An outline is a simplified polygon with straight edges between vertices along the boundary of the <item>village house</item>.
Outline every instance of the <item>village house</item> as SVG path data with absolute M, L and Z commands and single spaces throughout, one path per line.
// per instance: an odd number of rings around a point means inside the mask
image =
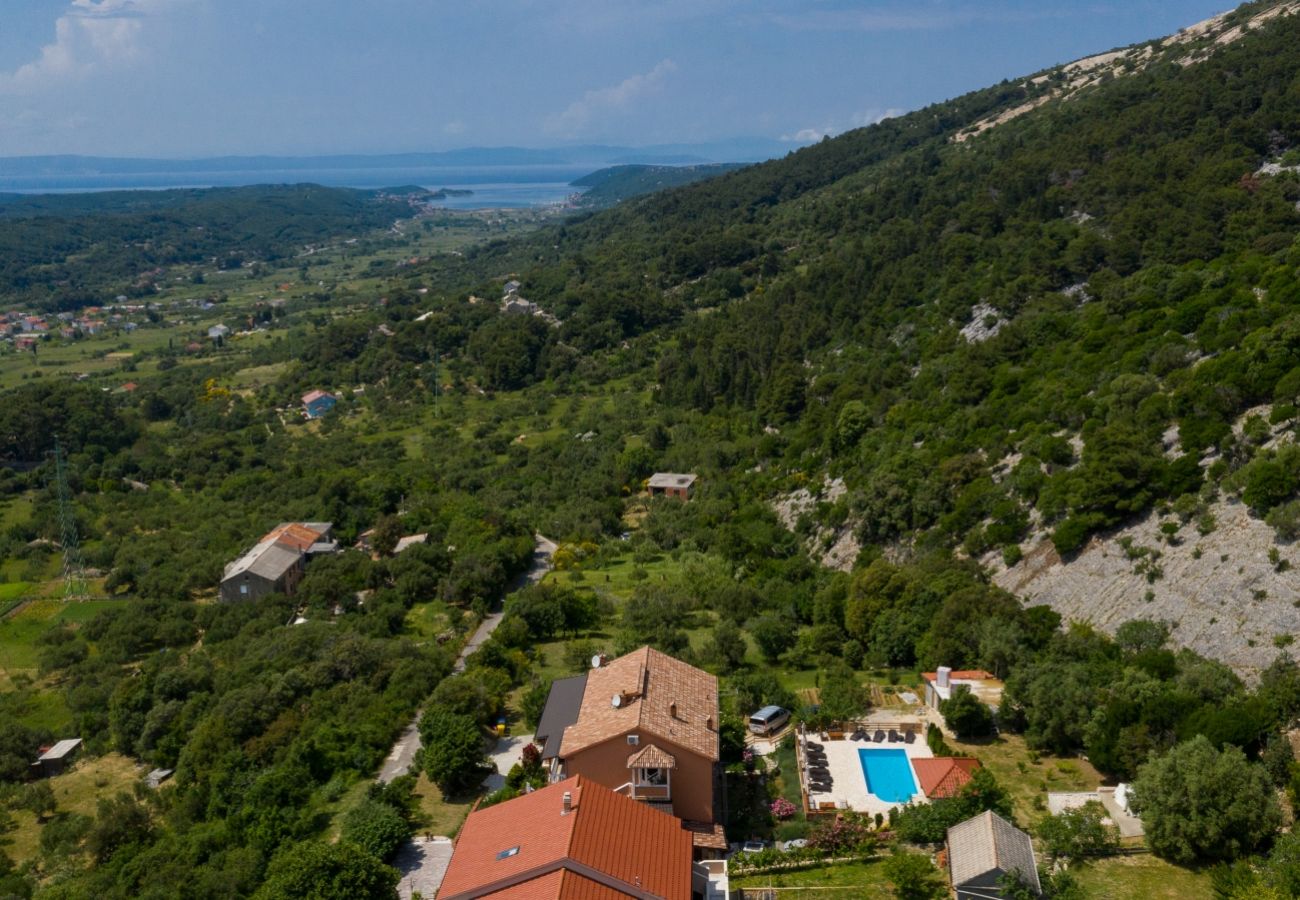
M 309 420 L 319 418 L 334 408 L 337 403 L 337 399 L 333 394 L 320 390 L 314 390 L 301 397 L 304 414 Z
M 47 748 L 43 748 L 40 756 L 32 765 L 32 773 L 37 777 L 49 777 L 63 773 L 75 758 L 78 753 L 82 743 L 80 738 L 62 740 Z
M 652 497 L 665 496 L 686 500 L 691 498 L 697 478 L 696 474 L 666 473 L 655 473 L 647 480 L 647 489 Z
M 937 711 L 943 701 L 950 699 L 956 689 L 963 686 L 969 688 L 976 698 L 986 705 L 995 708 L 1000 705 L 1004 683 L 990 673 L 982 670 L 953 670 L 949 667 L 941 666 L 936 671 L 921 673 L 924 684 L 924 703 Z
M 458 834 L 451 859 L 437 895 L 440 900 L 467 900 L 484 897 L 571 900 L 625 897 L 670 900 L 714 899 L 727 897 L 726 861 L 692 862 L 692 836 L 680 819 L 632 800 L 581 775 L 470 814 Z
M 251 549 L 237 560 L 226 567 L 220 587 L 221 601 L 254 600 L 272 593 L 292 594 L 304 572 L 307 561 L 313 556 L 337 552 L 338 544 L 331 539 L 332 523 L 293 522 L 280 524 L 266 535 Z
M 718 821 L 721 796 L 718 690 L 716 677 L 651 648 L 644 647 L 610 662 L 598 656 L 587 675 L 554 681 L 536 733 L 553 781 L 580 774 L 624 795 L 685 819 L 695 830 L 695 845 L 702 854 L 727 847 Z
M 218 324 L 208 328 L 207 335 L 210 339 L 215 341 L 225 339 L 230 333 L 231 329 L 227 326 L 223 324 Z
M 988 900 L 1005 897 L 999 885 L 1005 875 L 1014 873 L 1038 896 L 1042 891 L 1030 836 L 993 812 L 987 811 L 948 829 L 947 838 L 948 863 L 952 885 L 957 900 Z

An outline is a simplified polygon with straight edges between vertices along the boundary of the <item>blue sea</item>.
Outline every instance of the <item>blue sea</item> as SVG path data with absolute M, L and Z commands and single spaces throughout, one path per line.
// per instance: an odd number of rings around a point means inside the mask
M 162 170 L 154 172 L 109 173 L 94 171 L 40 175 L 0 175 L 0 192 L 33 193 L 75 193 L 115 190 L 151 190 L 301 183 L 368 189 L 418 184 L 431 190 L 450 188 L 473 191 L 470 196 L 448 198 L 437 205 L 452 209 L 531 208 L 560 204 L 580 190 L 569 183 L 590 173 L 596 168 L 567 165 L 331 169 L 311 168 L 168 172 Z

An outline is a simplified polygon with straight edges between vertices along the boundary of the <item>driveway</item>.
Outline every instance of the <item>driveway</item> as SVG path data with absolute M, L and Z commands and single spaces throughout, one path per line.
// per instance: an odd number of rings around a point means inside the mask
M 418 711 L 412 722 L 402 733 L 382 765 L 378 777 L 379 782 L 386 784 L 408 772 L 421 745 L 417 726 L 423 711 Z M 551 569 L 553 555 L 557 548 L 556 543 L 536 533 L 534 553 L 529 567 L 510 588 L 508 593 L 528 585 L 540 582 Z M 499 610 L 486 616 L 462 649 L 454 666 L 453 672 L 464 672 L 467 658 L 487 640 L 501 621 L 503 613 Z M 496 606 L 503 607 L 504 597 Z
M 414 838 L 399 849 L 392 864 L 402 874 L 397 889 L 400 900 L 410 900 L 417 891 L 426 900 L 432 900 L 439 889 L 453 854 L 454 845 L 450 838 L 440 836 L 436 837 L 423 836 Z
M 482 786 L 489 791 L 496 791 L 505 785 L 506 776 L 514 765 L 519 762 L 523 748 L 534 739 L 532 733 L 518 736 L 507 736 L 499 739 L 494 749 L 489 753 L 489 757 L 496 767 L 496 771 L 486 777 Z

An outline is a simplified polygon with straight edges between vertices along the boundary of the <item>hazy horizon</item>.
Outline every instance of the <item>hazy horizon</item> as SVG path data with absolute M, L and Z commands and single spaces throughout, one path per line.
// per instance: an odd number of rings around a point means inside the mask
M 0 43 L 0 157 L 51 155 L 185 159 L 227 156 L 371 155 L 505 146 L 547 148 L 589 143 L 639 147 L 752 137 L 807 142 L 1096 52 L 1168 34 L 1225 9 L 1221 0 L 1098 2 L 937 0 L 908 4 L 870 0 L 668 0 L 647 5 L 626 0 L 520 0 L 450 5 L 404 0 L 360 4 L 323 0 L 310 10 L 279 0 L 28 0 L 7 10 Z

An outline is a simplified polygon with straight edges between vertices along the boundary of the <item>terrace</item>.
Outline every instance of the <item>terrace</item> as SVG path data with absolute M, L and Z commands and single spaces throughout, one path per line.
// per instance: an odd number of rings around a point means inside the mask
M 805 815 L 814 816 L 847 809 L 869 814 L 885 814 L 892 808 L 908 801 L 926 799 L 910 760 L 934 758 L 924 739 L 924 721 L 918 717 L 901 717 L 893 721 L 864 720 L 819 732 L 799 730 L 796 742 L 796 758 Z

